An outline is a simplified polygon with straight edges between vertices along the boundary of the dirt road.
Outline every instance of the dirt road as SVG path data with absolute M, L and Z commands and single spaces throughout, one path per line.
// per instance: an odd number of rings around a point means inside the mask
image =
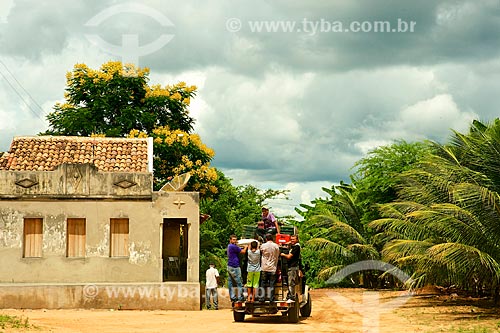
M 476 303 L 472 304 L 462 303 L 452 304 L 446 299 L 441 299 L 437 296 L 414 296 L 404 299 L 399 292 L 384 291 L 380 292 L 370 292 L 359 289 L 312 290 L 313 305 L 312 316 L 302 320 L 297 324 L 289 324 L 284 317 L 249 317 L 242 323 L 235 323 L 230 309 L 194 311 L 128 311 L 106 310 L 0 310 L 0 313 L 27 318 L 30 323 L 38 326 L 32 332 L 45 333 L 96 332 L 100 333 L 135 332 L 248 332 L 254 333 L 267 332 L 361 332 L 365 331 L 380 332 L 459 332 L 463 328 L 476 327 L 498 329 L 497 324 L 500 318 L 496 310 L 479 307 Z M 21 330 L 9 329 L 2 331 L 0 328 L 0 332 L 20 332 Z

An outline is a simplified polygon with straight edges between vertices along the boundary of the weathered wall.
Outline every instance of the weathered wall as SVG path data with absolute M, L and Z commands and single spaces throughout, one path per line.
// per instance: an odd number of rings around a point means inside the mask
M 25 198 L 42 196 L 51 198 L 58 197 L 105 197 L 109 198 L 114 197 L 123 197 L 147 198 L 151 196 L 152 192 L 152 177 L 150 173 L 99 172 L 93 164 L 64 164 L 59 166 L 53 171 L 1 171 L 0 184 L 0 197 L 8 198 L 17 197 L 21 197 Z
M 72 284 L 31 284 L 27 285 L 15 284 L 0 284 L 0 308 L 56 309 L 73 308 L 120 309 L 139 309 L 144 310 L 153 309 L 176 310 L 200 310 L 200 287 L 199 283 L 177 282 L 166 282 L 168 283 L 116 284 L 90 284 L 86 285 Z
M 110 282 L 161 281 L 160 228 L 161 218 L 153 217 L 152 202 L 110 201 L 49 201 L 45 202 L 25 201 L 11 201 L 1 200 L 0 205 L 0 260 L 2 267 L 10 268 L 0 270 L 0 282 Z M 86 258 L 66 258 L 66 218 L 86 218 Z M 43 237 L 42 258 L 23 258 L 23 226 L 25 217 L 37 217 L 43 219 Z M 129 218 L 129 258 L 110 258 L 110 218 Z
M 2 171 L 0 177 L 0 268 L 0 307 L 35 307 L 36 303 L 45 308 L 76 307 L 112 307 L 116 299 L 96 298 L 91 302 L 87 299 L 82 306 L 79 294 L 85 285 L 125 283 L 155 283 L 162 290 L 163 269 L 162 250 L 163 226 L 164 219 L 173 218 L 185 219 L 188 226 L 187 282 L 174 283 L 180 287 L 187 285 L 199 287 L 199 195 L 194 192 L 152 192 L 152 174 L 99 172 L 90 164 L 80 165 L 63 165 L 51 172 Z M 23 232 L 25 218 L 43 218 L 43 241 L 41 258 L 23 258 Z M 67 218 L 86 218 L 85 258 L 66 258 Z M 110 257 L 110 218 L 129 218 L 129 257 L 123 258 Z M 159 301 L 144 301 L 140 299 L 132 302 L 129 308 L 177 308 L 171 304 L 166 307 Z M 189 297 L 180 308 L 199 308 L 199 289 L 196 297 Z M 30 295 L 35 296 L 30 304 Z M 49 290 L 43 284 L 50 284 Z
M 187 282 L 199 282 L 199 198 L 199 194 L 196 192 L 155 192 L 153 196 L 153 206 L 155 211 L 154 215 L 158 215 L 162 218 L 187 218 L 188 228 L 188 238 L 189 242 L 187 264 Z
M 0 270 L 0 282 L 20 282 L 24 283 L 57 282 L 79 283 L 84 282 L 162 282 L 162 260 L 161 256 L 162 236 L 162 224 L 164 218 L 187 218 L 189 246 L 187 262 L 187 282 L 199 282 L 199 225 L 198 194 L 186 192 L 165 192 L 155 195 L 155 202 L 143 201 L 65 200 L 43 202 L 22 200 L 0 200 L 0 265 L 10 268 Z M 37 217 L 43 219 L 43 251 L 42 258 L 23 258 L 23 226 L 25 217 Z M 86 258 L 66 258 L 66 222 L 67 218 L 86 218 Z M 129 258 L 110 258 L 110 218 L 129 218 Z

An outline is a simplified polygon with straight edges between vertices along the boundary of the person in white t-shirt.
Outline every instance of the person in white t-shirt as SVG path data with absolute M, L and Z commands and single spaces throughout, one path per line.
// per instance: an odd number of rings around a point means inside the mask
M 206 270 L 206 305 L 207 309 L 211 309 L 211 302 L 210 298 L 212 295 L 213 301 L 214 309 L 218 311 L 218 293 L 217 289 L 219 276 L 219 272 L 215 267 L 215 263 L 210 263 L 210 268 Z
M 260 287 L 263 287 L 259 291 L 259 295 L 260 301 L 267 301 L 274 302 L 275 298 L 275 287 L 276 275 L 278 260 L 280 253 L 279 247 L 273 240 L 273 235 L 270 234 L 266 234 L 266 243 L 261 245 L 260 250 L 262 255 L 261 260 L 261 276 Z

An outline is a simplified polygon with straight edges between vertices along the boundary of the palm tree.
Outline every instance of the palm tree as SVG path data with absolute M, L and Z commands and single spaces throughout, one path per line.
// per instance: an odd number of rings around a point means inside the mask
M 464 289 L 485 290 L 494 290 L 497 296 L 500 279 L 500 164 L 500 120 L 495 121 L 488 126 L 476 121 L 472 124 L 469 134 L 455 133 L 449 145 L 434 144 L 435 152 L 425 158 L 418 167 L 403 174 L 403 185 L 399 193 L 401 201 L 383 205 L 380 211 L 383 218 L 370 222 L 369 226 L 382 232 L 377 237 L 384 238 L 387 242 L 382 252 L 383 258 L 413 273 L 413 287 L 428 284 L 455 285 Z
M 332 189 L 322 189 L 331 196 L 330 200 L 323 202 L 309 218 L 308 224 L 313 227 L 312 238 L 307 242 L 307 246 L 310 250 L 318 252 L 323 261 L 322 269 L 319 271 L 318 278 L 323 280 L 327 279 L 345 266 L 358 261 L 369 259 L 379 259 L 379 253 L 370 241 L 370 235 L 361 221 L 363 214 L 356 197 L 356 189 L 351 185 L 342 183 L 338 186 L 332 186 Z M 363 272 L 358 275 L 358 283 L 373 286 L 375 280 L 370 272 Z

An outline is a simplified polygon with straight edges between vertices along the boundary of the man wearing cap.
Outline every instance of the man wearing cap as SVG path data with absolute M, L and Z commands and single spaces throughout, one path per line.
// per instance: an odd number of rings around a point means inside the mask
M 211 302 L 210 298 L 212 295 L 213 301 L 214 309 L 218 311 L 218 294 L 217 290 L 219 274 L 218 270 L 215 267 L 215 263 L 211 262 L 206 272 L 206 305 L 207 309 L 211 309 Z
M 279 226 L 278 222 L 274 215 L 270 212 L 269 213 L 269 209 L 267 206 L 263 206 L 262 209 L 262 220 L 264 223 L 264 227 L 267 233 L 275 234 L 280 233 Z

